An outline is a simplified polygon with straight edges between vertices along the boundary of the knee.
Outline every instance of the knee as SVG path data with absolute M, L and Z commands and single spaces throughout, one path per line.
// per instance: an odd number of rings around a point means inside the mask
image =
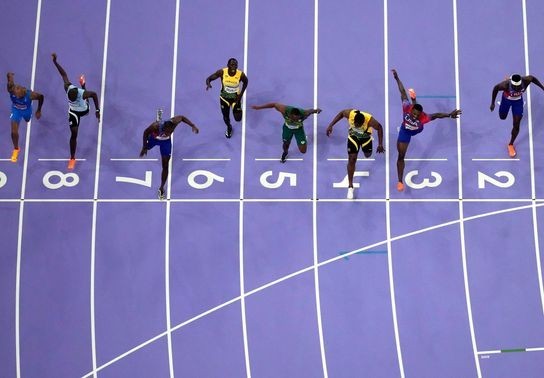
M 507 113 L 499 113 L 499 117 L 501 120 L 505 120 L 507 117 Z
M 366 158 L 367 158 L 371 157 L 372 153 L 371 151 L 369 152 L 364 152 L 365 159 Z

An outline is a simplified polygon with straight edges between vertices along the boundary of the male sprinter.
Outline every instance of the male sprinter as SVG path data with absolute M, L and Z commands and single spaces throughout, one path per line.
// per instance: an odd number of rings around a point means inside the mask
M 227 127 L 225 134 L 226 138 L 231 138 L 233 129 L 230 120 L 230 108 L 233 107 L 233 114 L 234 118 L 237 122 L 241 121 L 243 113 L 241 107 L 241 99 L 248 85 L 248 80 L 244 72 L 238 69 L 238 61 L 234 58 L 230 58 L 226 67 L 218 70 L 206 79 L 206 90 L 212 88 L 210 82 L 218 78 L 221 78 L 222 87 L 220 94 L 220 106 L 224 121 Z M 242 88 L 240 88 L 240 82 L 242 82 Z
M 162 160 L 162 164 L 161 185 L 158 191 L 158 197 L 161 201 L 165 199 L 166 195 L 164 187 L 168 177 L 172 143 L 171 142 L 171 136 L 178 124 L 183 122 L 189 125 L 194 133 L 198 134 L 199 130 L 190 120 L 182 115 L 179 115 L 165 121 L 156 121 L 144 130 L 143 137 L 143 146 L 140 153 L 140 158 L 146 155 L 148 150 L 158 145 L 160 148 L 160 152 Z
M 285 163 L 287 157 L 290 144 L 293 136 L 295 137 L 299 151 L 304 154 L 307 150 L 307 140 L 303 125 L 304 120 L 314 113 L 320 113 L 322 109 L 304 109 L 296 107 L 284 105 L 279 103 L 269 103 L 261 105 L 255 105 L 251 107 L 255 110 L 273 108 L 282 114 L 284 121 L 282 130 L 283 146 L 283 152 L 280 161 L 281 163 Z
M 397 191 L 404 191 L 403 175 L 405 164 L 404 159 L 412 136 L 416 135 L 423 131 L 424 124 L 432 121 L 438 118 L 457 118 L 461 113 L 461 109 L 455 109 L 449 113 L 437 113 L 427 114 L 423 112 L 423 107 L 415 99 L 415 92 L 412 101 L 414 102 L 410 105 L 406 91 L 395 69 L 392 69 L 393 76 L 397 83 L 401 95 L 403 115 L 403 121 L 400 127 L 397 142 L 398 157 L 397 162 L 397 170 L 398 176 Z
M 531 83 L 535 83 L 539 87 L 544 90 L 544 87 L 536 77 L 530 75 L 522 77 L 520 74 L 514 74 L 508 79 L 501 82 L 494 86 L 492 93 L 492 99 L 490 107 L 490 110 L 493 111 L 495 107 L 495 100 L 499 91 L 503 91 L 499 109 L 499 116 L 501 120 L 506 119 L 511 106 L 512 110 L 513 126 L 511 133 L 511 138 L 507 147 L 509 156 L 513 158 L 517 155 L 516 151 L 514 147 L 514 142 L 519 132 L 520 124 L 523 114 L 523 94 Z
M 38 100 L 38 107 L 35 114 L 37 119 L 40 119 L 41 115 L 41 110 L 44 100 L 44 96 L 41 94 L 28 89 L 20 85 L 14 83 L 14 73 L 8 71 L 7 76 L 7 91 L 9 92 L 12 103 L 10 119 L 11 123 L 11 137 L 14 148 L 11 157 L 11 162 L 17 162 L 20 150 L 18 142 L 19 142 L 19 135 L 18 128 L 21 119 L 24 119 L 27 123 L 30 122 L 32 115 L 32 100 Z
M 382 126 L 371 114 L 355 109 L 346 109 L 339 112 L 326 129 L 326 135 L 329 136 L 332 134 L 334 125 L 343 118 L 347 118 L 349 127 L 347 144 L 348 158 L 347 168 L 348 180 L 348 188 L 347 199 L 354 199 L 353 179 L 359 148 L 363 151 L 365 158 L 372 156 L 372 130 L 375 129 L 378 133 L 378 142 L 377 153 L 382 153 L 385 151 L 383 145 L 383 130 Z
M 79 80 L 81 88 L 77 87 L 70 82 L 64 69 L 57 61 L 57 55 L 53 52 L 52 59 L 54 64 L 62 77 L 64 84 L 64 88 L 67 94 L 69 105 L 68 117 L 71 134 L 69 145 L 70 147 L 70 159 L 68 165 L 68 170 L 73 170 L 76 162 L 75 155 L 77 144 L 77 138 L 80 121 L 81 118 L 89 113 L 89 109 L 88 98 L 92 98 L 95 106 L 95 114 L 98 121 L 100 120 L 100 111 L 97 93 L 85 89 L 85 77 L 82 75 Z

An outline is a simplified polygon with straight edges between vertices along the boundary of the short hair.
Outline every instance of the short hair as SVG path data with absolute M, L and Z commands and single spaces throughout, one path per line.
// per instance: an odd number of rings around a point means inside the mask
M 74 87 L 75 88 L 71 88 L 67 93 L 69 100 L 74 101 L 77 99 L 78 89 Z
M 297 108 L 292 108 L 290 114 L 296 116 L 302 116 L 302 112 Z
M 421 104 L 417 103 L 415 104 L 414 104 L 413 108 L 421 112 L 423 111 L 423 108 Z
M 230 58 L 228 61 L 227 65 L 229 65 L 234 62 L 234 63 L 238 64 L 238 63 L 237 59 L 233 58 Z
M 355 114 L 354 121 L 355 123 L 359 124 L 363 124 L 365 121 L 365 117 L 362 113 L 358 112 Z

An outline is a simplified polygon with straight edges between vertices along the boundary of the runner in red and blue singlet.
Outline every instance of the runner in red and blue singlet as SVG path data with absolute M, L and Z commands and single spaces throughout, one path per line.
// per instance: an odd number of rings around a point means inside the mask
M 397 191 L 404 191 L 403 175 L 405 164 L 404 159 L 412 136 L 418 134 L 423 131 L 424 124 L 438 118 L 457 118 L 461 113 L 461 109 L 455 109 L 449 113 L 437 113 L 427 114 L 423 112 L 423 107 L 413 99 L 413 104 L 410 104 L 406 91 L 394 68 L 392 72 L 398 86 L 401 96 L 403 112 L 403 121 L 400 128 L 397 143 L 398 156 L 397 163 L 397 170 L 398 176 Z
M 511 138 L 507 148 L 510 157 L 515 157 L 517 153 L 514 147 L 514 142 L 519 132 L 520 124 L 523 114 L 523 94 L 531 83 L 535 83 L 539 87 L 544 90 L 544 87 L 536 77 L 530 75 L 522 77 L 520 74 L 514 74 L 509 78 L 495 85 L 493 89 L 490 110 L 493 111 L 495 107 L 495 100 L 499 91 L 503 91 L 503 93 L 499 108 L 499 116 L 502 120 L 506 119 L 510 108 L 512 108 L 513 126 L 511 133 Z

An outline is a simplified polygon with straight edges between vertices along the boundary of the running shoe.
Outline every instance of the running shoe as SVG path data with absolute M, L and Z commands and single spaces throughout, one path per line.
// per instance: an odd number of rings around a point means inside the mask
M 232 134 L 233 131 L 232 126 L 227 126 L 227 129 L 225 133 L 226 138 L 231 138 Z
M 414 89 L 413 88 L 409 88 L 408 91 L 409 95 L 412 100 L 415 100 L 416 98 L 416 93 Z
M 284 152 L 284 154 L 283 152 L 280 160 L 281 163 L 285 163 L 286 161 L 287 155 L 288 157 L 288 152 Z
M 507 147 L 508 149 L 508 153 L 511 158 L 514 158 L 517 154 L 515 149 L 513 145 L 511 144 L 510 143 Z
M 397 190 L 400 192 L 404 191 L 404 184 L 402 182 L 398 182 L 397 185 Z
M 18 149 L 14 149 L 11 156 L 11 162 L 17 162 L 19 153 L 20 152 L 20 148 L 16 148 Z
M 165 200 L 166 198 L 165 191 L 163 189 L 159 188 L 157 194 L 159 200 Z
M 79 78 L 79 82 L 81 87 L 84 88 L 85 86 L 86 81 L 85 76 L 84 74 L 81 74 Z
M 353 198 L 354 200 L 354 188 L 352 187 L 348 187 L 347 198 L 348 199 L 352 200 Z
M 70 158 L 72 159 L 69 159 L 68 166 L 68 170 L 73 170 L 75 167 L 76 161 L 74 157 L 74 159 Z

